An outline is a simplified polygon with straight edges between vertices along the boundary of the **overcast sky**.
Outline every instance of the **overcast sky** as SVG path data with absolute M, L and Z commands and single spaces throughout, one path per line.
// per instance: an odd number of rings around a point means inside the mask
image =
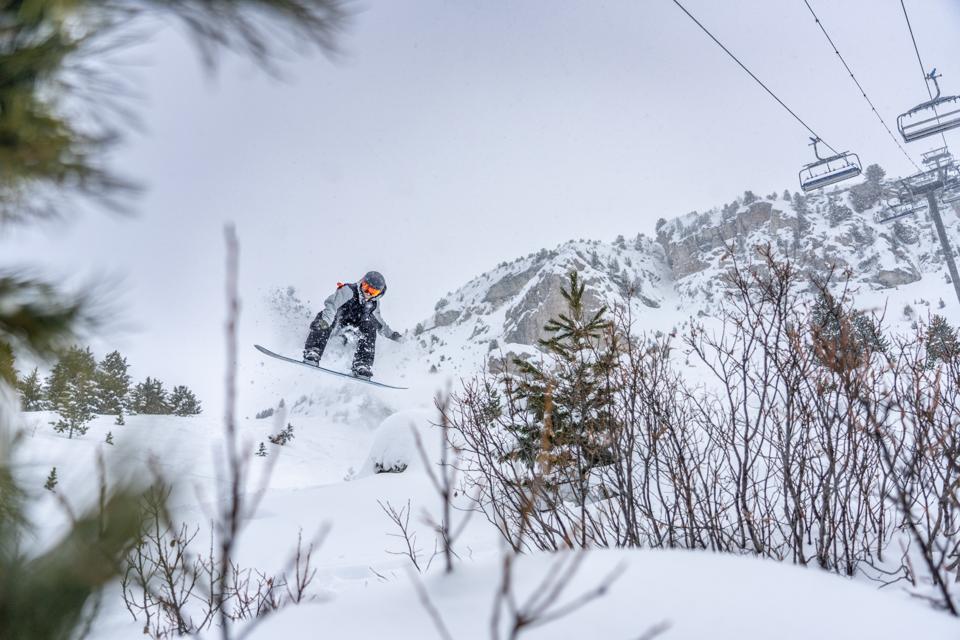
M 383 271 L 389 283 L 383 314 L 396 328 L 407 328 L 430 314 L 437 298 L 499 262 L 574 238 L 612 239 L 618 234 L 651 233 L 656 220 L 728 202 L 748 188 L 760 194 L 797 188 L 796 172 L 810 157 L 806 133 L 668 0 L 510 2 L 434 0 L 382 1 L 353 6 L 357 14 L 341 40 L 343 55 L 334 62 L 320 55 L 291 59 L 281 83 L 242 59 L 226 57 L 212 79 L 179 29 L 170 26 L 127 54 L 135 66 L 145 132 L 132 134 L 117 154 L 116 166 L 148 186 L 133 219 L 87 214 L 71 222 L 6 231 L 0 240 L 4 266 L 28 263 L 55 275 L 122 280 L 123 331 L 110 331 L 96 347 L 120 347 L 134 364 L 134 373 L 195 386 L 207 399 L 219 394 L 223 311 L 223 224 L 234 220 L 242 243 L 242 291 L 248 311 L 244 341 L 256 340 L 255 308 L 268 289 L 289 283 L 318 305 L 339 280 L 356 280 L 368 268 Z M 869 111 L 800 0 L 685 0 L 689 9 L 831 144 L 858 152 L 864 164 L 878 162 L 894 175 L 909 173 L 910 166 Z M 836 43 L 891 127 L 898 113 L 925 99 L 926 94 L 898 0 L 810 0 Z M 942 71 L 945 92 L 960 93 L 960 1 L 907 0 L 924 61 Z M 932 145 L 918 142 L 908 148 L 915 156 Z

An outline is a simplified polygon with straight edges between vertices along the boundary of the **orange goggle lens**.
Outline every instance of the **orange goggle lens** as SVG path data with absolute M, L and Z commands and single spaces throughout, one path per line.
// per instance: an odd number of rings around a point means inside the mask
M 361 283 L 361 290 L 369 296 L 374 297 L 378 296 L 382 293 L 381 289 L 374 288 L 365 282 Z

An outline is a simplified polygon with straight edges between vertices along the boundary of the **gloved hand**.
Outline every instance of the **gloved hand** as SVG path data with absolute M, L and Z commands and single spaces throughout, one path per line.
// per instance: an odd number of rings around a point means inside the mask
M 400 342 L 402 337 L 402 336 L 401 332 L 394 331 L 388 336 L 390 340 L 392 340 L 396 342 Z
M 311 330 L 323 330 L 329 327 L 329 324 L 323 319 L 322 315 L 318 315 L 310 326 Z

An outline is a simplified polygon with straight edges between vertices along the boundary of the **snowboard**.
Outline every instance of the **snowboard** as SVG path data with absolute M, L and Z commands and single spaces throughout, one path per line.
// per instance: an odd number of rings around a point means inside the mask
M 257 350 L 266 355 L 276 359 L 305 367 L 311 370 L 318 371 L 340 377 L 383 388 L 402 390 L 408 389 L 406 388 L 392 385 L 353 375 L 348 373 L 341 372 L 310 364 L 297 359 L 291 358 L 275 353 L 264 347 L 256 344 L 254 346 Z

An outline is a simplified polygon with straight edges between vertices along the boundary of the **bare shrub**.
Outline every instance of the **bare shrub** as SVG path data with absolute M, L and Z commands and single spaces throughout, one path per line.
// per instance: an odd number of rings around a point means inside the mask
M 960 422 L 960 358 L 930 359 L 923 330 L 890 346 L 879 317 L 854 309 L 843 273 L 812 284 L 792 262 L 778 260 L 769 247 L 759 247 L 755 264 L 738 264 L 732 250 L 717 325 L 694 325 L 682 338 L 633 335 L 629 309 L 614 310 L 613 319 L 584 339 L 574 355 L 551 352 L 540 366 L 521 366 L 467 380 L 447 411 L 451 426 L 463 444 L 464 485 L 476 493 L 476 505 L 515 551 L 575 547 L 677 547 L 759 555 L 848 575 L 863 574 L 882 581 L 909 580 L 917 592 L 956 614 L 957 602 L 950 588 L 960 567 L 960 524 L 958 520 L 958 426 Z M 691 384 L 674 363 L 679 348 L 707 379 Z M 573 306 L 557 324 L 579 317 Z

